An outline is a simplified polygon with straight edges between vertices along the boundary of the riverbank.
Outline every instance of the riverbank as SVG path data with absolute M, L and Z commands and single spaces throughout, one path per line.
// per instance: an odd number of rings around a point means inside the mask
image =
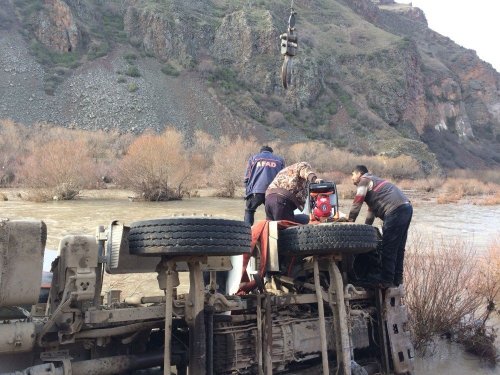
M 401 187 L 405 193 L 412 202 L 424 201 L 439 204 L 455 203 L 460 204 L 487 205 L 500 205 L 500 186 L 496 185 L 491 186 L 487 189 L 474 189 L 457 182 L 452 185 L 459 187 L 457 191 L 449 191 L 449 186 L 431 188 L 419 182 L 413 186 L 404 180 Z M 141 201 L 141 197 L 134 191 L 125 189 L 118 188 L 111 184 L 105 184 L 102 188 L 96 189 L 82 189 L 74 199 L 79 200 L 118 200 Z M 29 198 L 37 189 L 19 188 L 0 188 L 0 201 L 30 200 Z M 186 193 L 183 199 L 202 197 L 218 197 L 218 190 L 215 188 L 203 188 L 199 189 L 193 189 Z M 344 181 L 342 184 L 338 184 L 339 199 L 352 199 L 355 193 L 355 189 L 353 185 Z M 243 199 L 245 192 L 241 187 L 236 189 L 233 199 Z

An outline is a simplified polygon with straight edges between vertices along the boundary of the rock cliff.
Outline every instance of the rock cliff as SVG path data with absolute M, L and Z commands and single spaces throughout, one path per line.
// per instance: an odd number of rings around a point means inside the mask
M 275 1 L 201 0 L 43 0 L 7 0 L 0 13 L 0 118 L 8 118 L 28 124 L 51 122 L 63 126 L 90 129 L 117 129 L 139 133 L 149 128 L 160 130 L 169 124 L 181 129 L 189 136 L 198 128 L 213 134 L 239 134 L 265 140 L 281 139 L 284 143 L 314 138 L 362 154 L 411 155 L 420 162 L 423 170 L 429 173 L 445 168 L 470 168 L 495 167 L 500 164 L 500 74 L 476 55 L 428 28 L 425 16 L 420 9 L 386 0 L 298 0 L 294 2 L 298 15 L 299 52 L 295 60 L 291 89 L 281 88 L 279 73 L 281 60 L 277 36 L 286 30 L 290 4 Z

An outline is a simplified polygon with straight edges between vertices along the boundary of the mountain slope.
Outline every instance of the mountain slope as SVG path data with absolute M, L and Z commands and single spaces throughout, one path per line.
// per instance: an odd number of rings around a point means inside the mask
M 215 135 L 234 134 L 287 142 L 315 139 L 362 154 L 396 156 L 404 153 L 415 157 L 427 173 L 444 168 L 472 168 L 497 167 L 500 163 L 500 74 L 471 51 L 428 29 L 424 14 L 418 9 L 386 1 L 376 4 L 368 0 L 295 0 L 298 16 L 299 51 L 295 60 L 292 87 L 285 91 L 279 83 L 280 61 L 278 35 L 286 30 L 290 4 L 281 1 L 197 0 L 65 0 L 6 0 L 0 14 L 0 118 L 10 118 L 23 123 L 51 122 L 59 125 L 89 129 L 117 129 L 139 133 L 149 128 L 159 130 L 170 124 L 184 131 L 189 138 L 198 128 Z

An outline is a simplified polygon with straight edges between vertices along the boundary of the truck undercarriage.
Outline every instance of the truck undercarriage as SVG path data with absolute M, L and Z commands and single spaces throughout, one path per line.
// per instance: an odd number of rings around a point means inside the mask
M 3 221 L 0 226 L 0 374 L 113 374 L 138 373 L 142 370 L 182 374 L 272 374 L 300 371 L 319 365 L 323 374 L 336 370 L 344 374 L 411 373 L 413 353 L 409 338 L 403 286 L 384 290 L 356 287 L 357 263 L 363 256 L 376 250 L 378 243 L 376 230 L 369 226 L 346 223 L 328 223 L 281 228 L 278 222 L 268 222 L 257 243 L 246 223 L 233 220 L 204 217 L 174 217 L 133 223 L 127 227 L 116 221 L 106 228 L 99 227 L 96 236 L 70 235 L 61 239 L 58 258 L 52 264 L 53 276 L 47 303 L 38 303 L 47 226 L 41 221 Z M 153 296 L 133 296 L 122 299 L 119 291 L 113 290 L 101 297 L 103 277 L 107 274 L 123 274 L 157 272 L 159 289 Z M 225 293 L 231 285 L 217 285 L 217 274 L 247 274 L 237 292 Z M 177 293 L 180 272 L 189 272 L 189 294 Z M 234 267 L 242 258 L 254 265 L 254 269 Z

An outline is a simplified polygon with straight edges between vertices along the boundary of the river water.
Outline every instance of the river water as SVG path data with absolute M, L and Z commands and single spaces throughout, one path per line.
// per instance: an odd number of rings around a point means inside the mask
M 71 201 L 58 201 L 43 203 L 36 203 L 14 200 L 0 202 L 0 218 L 16 219 L 42 219 L 47 225 L 48 230 L 47 249 L 57 249 L 60 239 L 66 234 L 95 234 L 99 225 L 107 226 L 114 220 L 118 220 L 125 224 L 140 220 L 159 218 L 174 215 L 198 215 L 205 214 L 221 217 L 242 220 L 244 211 L 244 201 L 240 199 L 225 199 L 205 197 L 187 199 L 180 201 L 151 203 L 129 201 L 126 196 L 119 199 L 101 199 L 87 198 Z M 414 202 L 414 211 L 409 240 L 418 233 L 434 238 L 445 238 L 461 239 L 474 246 L 478 255 L 485 252 L 488 246 L 500 237 L 500 205 L 492 206 L 482 206 L 467 204 L 452 204 L 438 205 L 432 201 Z M 433 356 L 415 359 L 416 375 L 462 375 L 477 374 L 500 375 L 500 368 L 491 368 L 482 364 L 476 357 L 466 354 L 457 344 L 442 342 L 437 347 Z M 348 212 L 351 201 L 340 201 L 341 212 Z M 264 218 L 263 208 L 259 208 L 256 215 L 256 220 Z

